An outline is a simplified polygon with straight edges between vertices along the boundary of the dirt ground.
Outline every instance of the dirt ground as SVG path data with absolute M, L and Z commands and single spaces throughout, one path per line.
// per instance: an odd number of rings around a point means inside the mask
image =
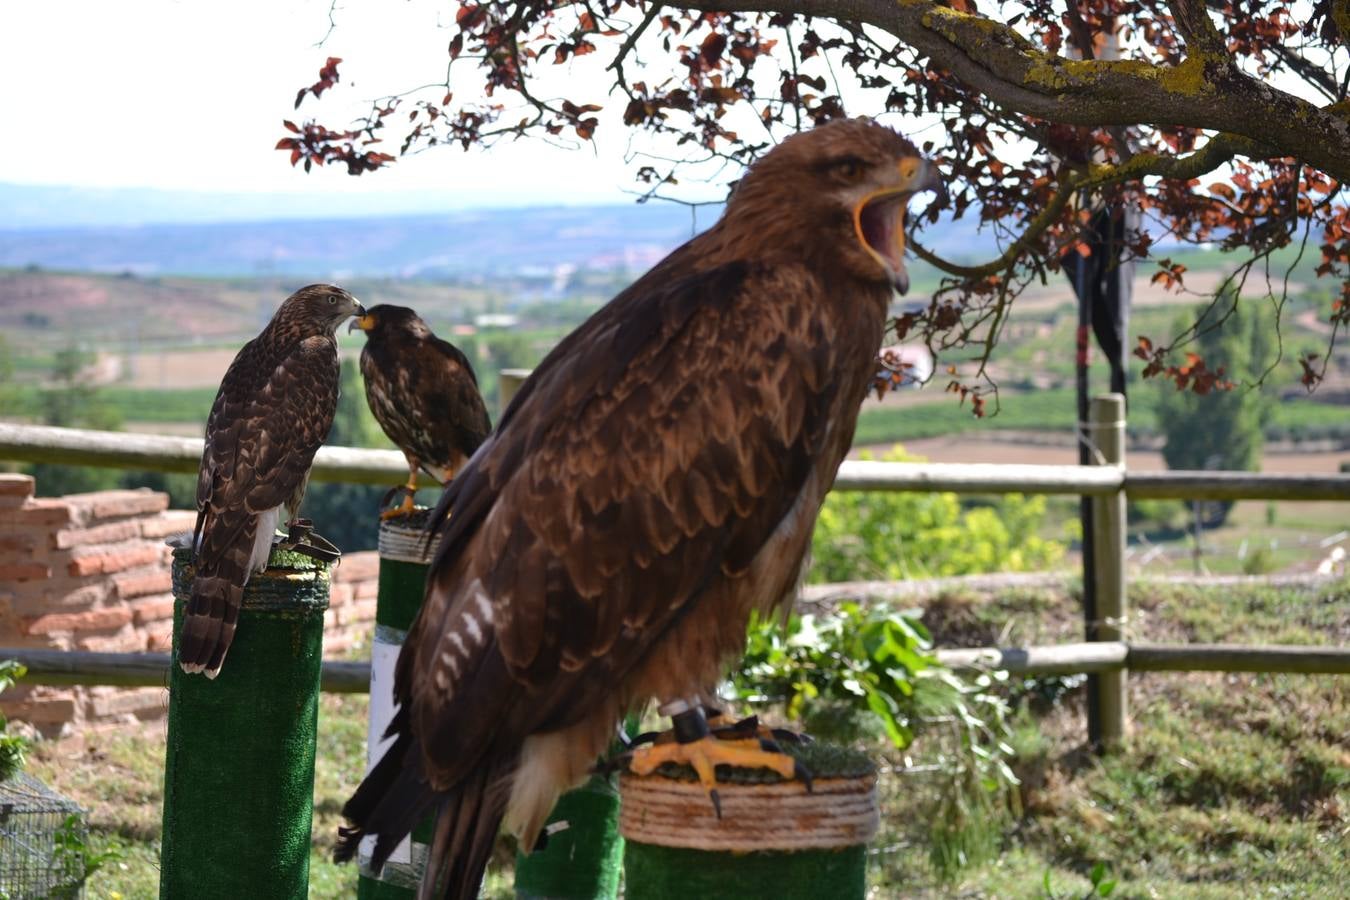
M 181 389 L 215 387 L 219 385 L 226 370 L 239 350 L 233 349 L 167 351 L 122 358 L 122 365 L 128 376 L 127 384 L 133 387 L 148 389 Z

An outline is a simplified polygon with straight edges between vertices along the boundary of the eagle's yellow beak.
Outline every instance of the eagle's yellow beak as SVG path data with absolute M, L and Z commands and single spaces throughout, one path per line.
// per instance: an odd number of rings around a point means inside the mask
M 363 311 L 363 314 L 354 317 L 350 323 L 348 329 L 349 333 L 358 329 L 365 331 L 369 331 L 375 326 L 375 317 Z
M 927 190 L 941 191 L 942 187 L 936 166 L 926 160 L 914 156 L 899 160 L 896 168 L 894 181 L 864 196 L 853 209 L 853 221 L 856 235 L 865 249 L 890 274 L 893 284 L 900 293 L 907 293 L 909 280 L 904 261 L 905 233 L 905 217 L 908 200 L 913 194 Z

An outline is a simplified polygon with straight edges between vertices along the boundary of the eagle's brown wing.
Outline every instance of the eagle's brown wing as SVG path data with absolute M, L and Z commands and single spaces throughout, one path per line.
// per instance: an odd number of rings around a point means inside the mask
M 287 347 L 273 347 L 265 332 L 241 350 L 225 375 L 208 419 L 197 496 L 198 514 L 194 536 L 196 574 L 181 633 L 179 661 L 189 671 L 217 672 L 233 637 L 244 586 L 265 540 L 268 546 L 282 506 L 297 509 L 315 453 L 331 427 L 338 397 L 339 365 L 334 339 L 317 335 Z M 260 520 L 268 529 L 260 535 Z
M 533 373 L 492 437 L 445 493 L 439 510 L 453 510 L 428 579 L 428 595 L 401 654 L 394 690 L 402 706 L 392 730 L 403 737 L 343 812 L 366 830 L 381 834 L 376 856 L 392 847 L 432 799 L 430 789 L 449 792 L 442 824 L 455 839 L 438 849 L 452 886 L 476 884 L 505 802 L 475 788 L 511 771 L 526 736 L 565 727 L 624 693 L 624 680 L 682 616 L 708 617 L 707 641 L 719 642 L 719 609 L 699 604 L 717 588 L 742 576 L 792 510 L 832 426 L 834 352 L 813 292 L 823 289 L 805 268 L 763 268 L 737 263 L 682 277 L 669 263 L 646 276 L 561 343 Z M 800 548 L 785 566 L 800 564 Z M 730 643 L 744 643 L 743 626 Z

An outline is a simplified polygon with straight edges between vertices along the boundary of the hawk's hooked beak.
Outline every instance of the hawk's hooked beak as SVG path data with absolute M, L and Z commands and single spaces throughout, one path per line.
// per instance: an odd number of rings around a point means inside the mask
M 358 304 L 357 311 L 350 323 L 348 329 L 348 334 L 358 329 L 365 331 L 371 330 L 374 326 L 374 317 L 367 313 L 363 306 Z
M 863 197 L 853 209 L 853 218 L 856 234 L 864 247 L 890 275 L 895 287 L 902 295 L 909 290 L 909 278 L 904 262 L 905 232 L 904 228 L 907 205 L 912 194 L 928 190 L 942 191 L 943 187 L 936 165 L 926 160 L 914 156 L 899 160 L 893 182 Z

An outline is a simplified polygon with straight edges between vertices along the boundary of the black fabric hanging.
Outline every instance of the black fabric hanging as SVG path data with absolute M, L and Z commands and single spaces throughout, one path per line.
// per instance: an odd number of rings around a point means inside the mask
M 1110 390 L 1124 395 L 1126 391 L 1126 343 L 1135 265 L 1132 257 L 1123 252 L 1131 235 L 1138 230 L 1138 213 L 1133 204 L 1114 204 L 1099 209 L 1092 214 L 1082 236 L 1090 251 L 1087 257 L 1071 249 L 1062 260 L 1064 270 L 1080 301 L 1086 301 L 1091 309 L 1090 320 L 1093 333 L 1110 367 Z

